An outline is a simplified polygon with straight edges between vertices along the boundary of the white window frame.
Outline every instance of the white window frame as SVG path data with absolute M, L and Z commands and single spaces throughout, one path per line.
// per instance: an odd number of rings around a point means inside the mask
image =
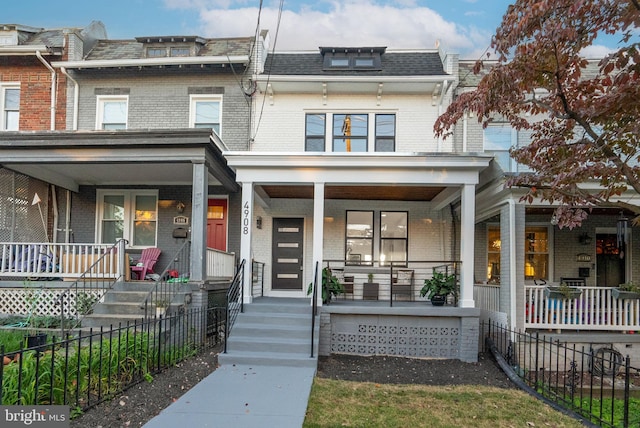
M 141 248 L 156 247 L 158 240 L 159 215 L 158 208 L 159 193 L 157 189 L 132 190 L 114 189 L 98 189 L 96 195 L 96 217 L 95 234 L 97 243 L 102 243 L 102 227 L 104 208 L 104 197 L 115 195 L 124 197 L 124 211 L 125 215 L 123 223 L 123 238 L 129 241 L 130 248 Z M 145 246 L 135 246 L 133 237 L 135 218 L 135 196 L 148 195 L 155 196 L 156 200 L 156 219 L 155 217 L 156 227 L 154 241 L 153 245 Z
M 506 154 L 508 161 L 508 165 L 504 165 L 501 161 L 498 156 L 495 156 L 497 163 L 507 172 L 516 172 L 518 167 L 516 161 L 509 155 L 509 149 L 518 147 L 518 139 L 517 130 L 512 127 L 508 122 L 496 122 L 488 124 L 487 128 L 483 132 L 483 148 L 484 152 L 497 155 L 500 154 Z M 488 147 L 489 143 L 487 139 L 487 129 L 496 129 L 498 128 L 502 128 L 510 131 L 510 143 L 509 147 L 500 149 L 490 148 Z
M 96 130 L 103 130 L 104 120 L 104 110 L 105 104 L 112 102 L 125 102 L 126 109 L 125 124 L 124 130 L 128 128 L 128 107 L 129 95 L 97 95 L 96 120 Z
M 189 128 L 196 128 L 196 107 L 197 103 L 202 102 L 218 102 L 219 104 L 218 131 L 214 130 L 218 136 L 222 136 L 222 125 L 223 103 L 223 99 L 222 95 L 204 94 L 197 94 L 199 95 L 191 94 L 190 99 Z
M 0 85 L 0 131 L 19 131 L 19 125 L 20 107 L 18 107 L 18 127 L 15 129 L 8 129 L 6 121 L 6 113 L 5 106 L 6 92 L 7 90 L 16 89 L 21 90 L 20 82 L 2 82 Z

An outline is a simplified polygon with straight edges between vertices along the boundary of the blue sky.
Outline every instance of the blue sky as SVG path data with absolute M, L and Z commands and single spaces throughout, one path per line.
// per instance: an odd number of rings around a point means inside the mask
M 284 0 L 276 44 L 276 50 L 314 50 L 321 46 L 341 45 L 360 46 L 385 46 L 398 49 L 433 48 L 438 42 L 444 50 L 459 53 L 464 59 L 478 59 L 483 53 L 511 0 L 378 0 L 374 1 L 356 0 L 333 1 L 317 0 Z M 79 0 L 31 0 L 27 1 L 5 1 L 0 12 L 0 23 L 20 24 L 43 28 L 84 27 L 94 20 L 101 20 L 105 25 L 110 39 L 130 39 L 138 36 L 195 35 L 206 37 L 250 36 L 254 34 L 260 15 L 260 28 L 270 30 L 273 44 L 277 29 L 279 1 L 265 1 L 259 15 L 259 0 L 115 0 L 100 1 Z M 602 45 L 591 48 L 592 56 L 603 56 L 607 49 Z

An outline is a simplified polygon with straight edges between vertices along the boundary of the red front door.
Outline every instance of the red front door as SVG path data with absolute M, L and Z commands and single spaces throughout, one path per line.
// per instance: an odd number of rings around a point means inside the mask
M 218 250 L 227 251 L 227 199 L 208 199 L 207 222 L 207 246 Z

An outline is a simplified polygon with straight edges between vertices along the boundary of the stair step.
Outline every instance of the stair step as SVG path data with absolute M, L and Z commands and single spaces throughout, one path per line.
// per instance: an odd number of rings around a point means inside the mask
M 82 327 L 97 327 L 104 326 L 106 329 L 110 326 L 116 327 L 120 324 L 125 327 L 128 321 L 131 325 L 135 322 L 139 322 L 144 318 L 140 315 L 122 314 L 88 314 L 82 320 Z
M 233 335 L 228 338 L 227 348 L 228 352 L 244 351 L 261 352 L 297 353 L 302 353 L 307 352 L 310 348 L 310 336 L 302 338 L 279 338 L 265 337 L 257 338 L 254 336 L 243 336 Z
M 218 360 L 221 365 L 243 365 L 256 366 L 260 365 L 275 366 L 300 367 L 317 367 L 317 358 L 310 358 L 310 347 L 308 353 L 291 353 L 269 352 L 257 352 L 237 351 L 230 353 L 222 353 L 218 355 Z
M 104 303 L 117 302 L 134 302 L 139 303 L 143 301 L 147 297 L 149 292 L 145 291 L 121 291 L 111 290 L 105 294 Z
M 121 301 L 117 302 L 109 302 L 99 303 L 94 307 L 93 314 L 99 315 L 112 314 L 122 314 L 136 316 L 144 316 L 144 308 L 141 308 L 139 302 L 126 302 Z
M 249 323 L 241 321 L 236 321 L 236 324 L 232 327 L 230 338 L 236 335 L 243 336 L 263 337 L 280 338 L 302 338 L 310 336 L 310 325 L 268 325 L 256 323 Z
M 284 313 L 276 313 L 246 312 L 238 316 L 238 321 L 256 324 L 281 325 L 310 325 L 312 317 L 302 316 L 298 314 Z

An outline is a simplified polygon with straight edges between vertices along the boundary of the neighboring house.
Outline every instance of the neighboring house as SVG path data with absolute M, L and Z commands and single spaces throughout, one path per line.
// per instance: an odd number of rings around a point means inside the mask
M 51 62 L 81 59 L 98 38 L 107 38 L 105 29 L 101 22 L 93 22 L 84 28 L 45 29 L 13 24 L 0 24 L 0 137 L 16 131 L 33 133 L 66 129 L 66 77 L 52 67 Z M 32 204 L 34 194 L 38 193 L 44 213 L 52 214 L 49 210 L 51 200 L 47 179 L 35 180 L 28 169 L 23 175 L 19 165 L 8 167 L 4 153 L 0 165 L 0 241 L 18 241 L 23 242 L 42 241 L 47 237 L 37 211 L 33 214 L 23 208 Z M 57 229 L 49 225 L 50 232 L 57 233 Z

